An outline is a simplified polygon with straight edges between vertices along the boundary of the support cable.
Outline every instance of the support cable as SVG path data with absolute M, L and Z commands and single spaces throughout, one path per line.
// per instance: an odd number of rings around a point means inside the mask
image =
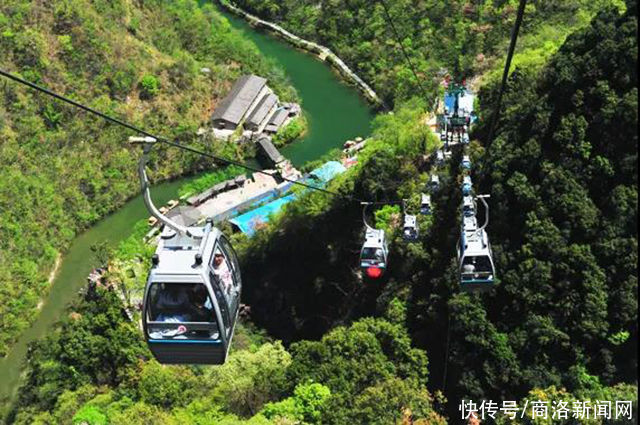
M 515 23 L 512 30 L 510 43 L 505 64 L 500 88 L 493 115 L 488 137 L 487 142 L 491 143 L 500 112 L 501 104 L 507 81 L 510 67 L 514 52 L 519 31 L 522 21 L 527 0 L 520 0 Z
M 249 166 L 239 161 L 221 157 L 160 137 L 140 128 L 121 120 L 108 115 L 102 112 L 54 92 L 46 88 L 23 79 L 15 75 L 0 69 L 0 75 L 47 95 L 97 116 L 109 122 L 126 128 L 135 132 L 154 139 L 158 142 L 170 146 L 214 160 L 214 162 L 240 167 L 254 173 L 259 173 L 271 176 L 271 174 L 263 170 Z M 362 202 L 364 201 L 349 195 L 343 195 L 329 190 L 304 183 L 297 180 L 282 177 L 283 180 L 302 187 L 339 197 L 349 198 L 353 201 Z
M 391 17 L 388 7 L 385 0 L 380 0 L 384 10 L 388 24 L 394 34 L 396 43 L 398 44 L 411 71 L 414 76 L 421 91 L 426 101 L 428 97 L 427 92 L 423 85 L 421 80 L 418 75 L 416 69 L 413 64 L 408 53 L 402 44 L 400 36 Z

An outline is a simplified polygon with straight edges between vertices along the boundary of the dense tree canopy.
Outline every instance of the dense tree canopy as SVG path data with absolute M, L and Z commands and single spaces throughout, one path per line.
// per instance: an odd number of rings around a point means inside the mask
M 504 342 L 491 348 L 495 351 L 501 344 L 509 350 L 490 356 L 501 360 L 504 381 L 483 382 L 482 376 L 493 376 L 478 370 L 468 371 L 470 382 L 457 384 L 465 394 L 492 395 L 534 387 L 565 386 L 571 390 L 580 389 L 575 379 L 577 367 L 597 376 L 603 383 L 634 382 L 637 373 L 636 352 L 637 324 L 637 52 L 635 3 L 631 2 L 626 14 L 622 16 L 611 10 L 599 14 L 589 27 L 569 37 L 540 75 L 518 68 L 511 76 L 496 137 L 489 145 L 477 171 L 481 191 L 491 193 L 492 221 L 490 229 L 501 281 L 494 294 L 466 301 L 467 307 L 477 309 L 480 301 L 484 312 L 465 319 L 455 319 L 458 336 L 453 341 L 470 341 L 479 324 L 488 319 Z M 456 348 L 456 367 L 464 369 L 482 359 L 477 351 Z M 489 87 L 481 95 L 480 117 L 487 123 L 496 88 Z M 518 362 L 507 367 L 504 362 L 515 355 Z M 481 126 L 477 132 L 482 135 L 487 128 Z
M 10 419 L 17 424 L 91 423 L 168 424 L 194 423 L 203 424 L 234 423 L 265 424 L 302 423 L 393 423 L 401 418 L 403 409 L 409 408 L 415 417 L 445 423 L 434 410 L 432 398 L 427 389 L 427 358 L 424 351 L 412 348 L 405 327 L 382 319 L 365 319 L 345 328 L 337 328 L 317 342 L 305 341 L 294 344 L 288 352 L 281 344 L 262 341 L 243 327 L 228 361 L 224 366 L 213 368 L 166 367 L 149 360 L 149 354 L 136 329 L 123 315 L 121 302 L 114 291 L 97 288 L 85 296 L 58 330 L 33 348 L 30 355 L 28 377 Z M 247 338 L 260 344 L 242 344 Z

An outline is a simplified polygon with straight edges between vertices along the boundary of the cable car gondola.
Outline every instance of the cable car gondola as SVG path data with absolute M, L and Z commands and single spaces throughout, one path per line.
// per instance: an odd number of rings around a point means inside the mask
M 484 201 L 485 195 L 479 196 L 486 208 L 486 216 L 484 225 L 478 229 L 476 216 L 463 216 L 462 221 L 460 241 L 457 250 L 459 269 L 460 282 L 462 289 L 466 291 L 483 290 L 491 288 L 495 279 L 495 268 L 490 244 L 485 228 L 488 223 L 489 211 L 486 201 Z
M 460 243 L 458 250 L 460 281 L 461 286 L 464 290 L 489 289 L 494 282 L 494 267 L 491 249 L 485 229 L 477 229 L 473 232 L 462 232 Z
M 471 194 L 472 188 L 472 184 L 471 177 L 467 175 L 463 177 L 462 189 L 462 193 L 463 195 L 467 195 Z
M 383 276 L 387 268 L 388 256 L 389 252 L 384 230 L 380 229 L 376 229 L 368 225 L 366 221 L 366 207 L 369 203 L 363 203 L 363 219 L 366 229 L 365 236 L 365 240 L 362 246 L 360 254 L 360 266 L 363 273 L 368 277 L 372 279 L 377 279 Z
M 242 283 L 237 256 L 227 238 L 208 219 L 204 227 L 185 227 L 162 215 L 153 204 L 150 195 L 149 184 L 145 170 L 148 155 L 155 138 L 132 138 L 134 142 L 144 142 L 144 152 L 139 163 L 139 173 L 145 205 L 154 217 L 164 224 L 146 284 L 143 303 L 142 322 L 145 338 L 151 352 L 161 364 L 223 364 L 227 358 L 237 320 Z
M 376 279 L 382 277 L 382 276 L 386 270 L 387 264 L 388 249 L 385 237 L 384 230 L 367 227 L 365 237 L 365 241 L 362 247 L 360 257 L 360 266 L 362 270 L 369 278 Z
M 407 241 L 414 241 L 418 240 L 419 234 L 417 224 L 417 219 L 415 215 L 405 214 L 404 217 L 403 234 L 403 238 Z
M 463 155 L 462 162 L 461 160 L 461 165 L 463 169 L 467 170 L 471 169 L 471 161 L 469 155 Z
M 417 219 L 416 215 L 409 214 L 407 213 L 406 200 L 403 200 L 402 203 L 404 216 L 403 231 L 403 239 L 406 241 L 414 241 L 418 240 L 419 235 L 419 231 L 417 225 Z
M 445 156 L 443 151 L 442 150 L 438 150 L 436 153 L 436 158 L 435 162 L 436 166 L 440 166 L 444 164 L 445 160 Z
M 430 195 L 423 193 L 421 195 L 421 205 L 420 210 L 421 214 L 426 215 L 432 214 L 431 213 L 432 206 L 431 202 L 431 198 Z
M 475 217 L 475 203 L 472 196 L 470 195 L 466 195 L 468 196 L 463 196 L 463 203 L 462 207 L 463 219 L 465 218 L 463 217 Z
M 440 184 L 439 176 L 435 174 L 432 174 L 428 183 L 428 187 L 429 191 L 433 193 L 439 190 Z

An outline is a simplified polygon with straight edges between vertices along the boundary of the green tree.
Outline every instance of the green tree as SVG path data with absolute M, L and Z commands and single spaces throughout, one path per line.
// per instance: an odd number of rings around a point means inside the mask
M 294 390 L 294 395 L 281 401 L 273 403 L 267 403 L 262 410 L 261 414 L 270 419 L 279 418 L 286 418 L 307 423 L 320 423 L 322 419 L 322 413 L 323 407 L 330 396 L 332 392 L 326 386 L 316 383 L 310 383 L 308 384 L 298 384 Z
M 258 348 L 257 352 L 243 351 L 237 352 L 221 367 L 212 369 L 208 379 L 216 384 L 213 393 L 213 398 L 221 405 L 225 406 L 229 411 L 242 416 L 248 417 L 256 414 L 266 402 L 275 400 L 282 392 L 286 384 L 286 377 L 285 373 L 291 361 L 290 355 L 280 343 L 267 343 Z
M 94 406 L 88 405 L 79 410 L 73 417 L 73 425 L 82 425 L 86 424 L 91 425 L 107 425 L 108 421 L 106 415 L 98 408 Z
M 141 98 L 150 99 L 156 96 L 160 91 L 160 83 L 158 79 L 153 75 L 144 75 L 140 81 Z

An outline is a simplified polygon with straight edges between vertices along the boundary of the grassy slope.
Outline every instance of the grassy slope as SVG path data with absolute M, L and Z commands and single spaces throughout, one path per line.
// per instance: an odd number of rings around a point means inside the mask
M 627 8 L 622 0 L 602 0 L 590 2 L 583 1 L 577 2 L 578 8 L 574 11 L 569 10 L 560 16 L 553 16 L 534 26 L 525 24 L 521 29 L 517 43 L 516 51 L 512 60 L 512 70 L 519 67 L 533 69 L 539 69 L 556 53 L 570 34 L 587 26 L 598 11 L 603 9 L 610 5 L 616 7 L 621 13 Z M 505 58 L 503 54 L 488 61 L 487 66 L 477 69 L 481 74 L 480 82 L 488 82 L 501 79 Z M 525 16 L 531 13 L 536 7 L 530 3 L 525 10 Z M 506 39 L 502 51 L 507 52 Z
M 296 96 L 278 71 L 262 57 L 254 46 L 244 40 L 209 6 L 201 8 L 193 0 L 136 2 L 97 0 L 34 2 L 23 0 L 10 0 L 0 3 L 0 53 L 3 68 L 157 133 L 173 137 L 230 155 L 242 155 L 235 147 L 196 140 L 195 132 L 208 118 L 218 100 L 225 95 L 233 81 L 244 72 L 255 72 L 267 76 L 277 91 L 286 98 Z M 126 147 L 125 140 L 130 133 L 4 80 L 0 89 L 0 282 L 0 356 L 6 352 L 11 342 L 29 322 L 40 296 L 47 291 L 47 279 L 58 253 L 64 250 L 77 232 L 119 206 L 137 191 L 135 171 L 136 151 Z M 178 151 L 159 148 L 153 174 L 154 179 L 165 179 L 207 165 L 200 159 Z M 144 77 L 152 84 L 145 90 L 141 83 Z M 212 70 L 208 74 L 200 71 L 204 66 Z

